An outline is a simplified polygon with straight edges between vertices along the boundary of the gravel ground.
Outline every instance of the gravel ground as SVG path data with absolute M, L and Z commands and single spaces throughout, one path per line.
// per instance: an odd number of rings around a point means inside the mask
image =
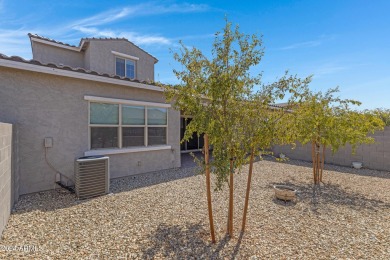
M 324 174 L 325 184 L 314 198 L 310 164 L 298 161 L 282 163 L 265 160 L 255 163 L 246 233 L 240 234 L 247 175 L 247 166 L 235 179 L 235 203 L 234 238 L 229 239 L 225 236 L 227 219 L 228 191 L 226 185 L 223 191 L 212 193 L 217 240 L 217 244 L 211 244 L 209 237 L 204 175 L 195 175 L 196 168 L 169 170 L 114 180 L 112 184 L 112 194 L 79 202 L 73 195 L 61 189 L 22 196 L 9 220 L 0 243 L 0 258 L 9 259 L 21 258 L 32 259 L 189 259 L 193 258 L 233 259 L 390 259 L 390 173 L 363 169 L 359 170 L 327 165 Z M 294 202 L 285 203 L 275 199 L 272 184 L 288 184 L 298 189 L 298 199 Z

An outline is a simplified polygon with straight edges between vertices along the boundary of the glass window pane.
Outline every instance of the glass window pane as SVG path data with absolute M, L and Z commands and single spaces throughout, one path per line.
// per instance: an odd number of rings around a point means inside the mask
M 119 124 L 119 105 L 113 104 L 94 103 L 90 103 L 90 123 L 93 124 L 110 124 L 115 125 Z
M 199 149 L 203 149 L 204 145 L 204 134 L 201 134 L 199 137 Z
M 148 125 L 167 125 L 167 110 L 166 108 L 148 107 Z
M 127 125 L 145 125 L 145 107 L 139 106 L 130 106 L 122 105 L 122 124 Z
M 118 148 L 118 127 L 91 127 L 91 149 L 108 148 Z
M 135 78 L 135 62 L 131 60 L 126 60 L 126 77 L 133 79 Z
M 125 77 L 125 59 L 117 58 L 116 59 L 116 75 L 123 77 Z
M 192 135 L 191 140 L 190 138 L 187 142 L 187 150 L 191 150 L 198 149 L 199 147 L 198 136 L 197 132 L 194 132 Z
M 144 140 L 145 131 L 144 133 L 144 127 L 123 127 L 122 130 L 122 137 L 123 147 L 139 146 L 143 146 L 145 145 Z
M 166 136 L 166 128 L 164 127 L 149 127 L 148 130 L 148 145 L 160 145 L 165 144 L 167 143 Z
M 90 116 L 90 123 L 93 124 L 114 125 L 120 124 L 119 123 L 119 105 L 110 104 L 96 103 L 91 103 L 90 106 L 91 111 Z

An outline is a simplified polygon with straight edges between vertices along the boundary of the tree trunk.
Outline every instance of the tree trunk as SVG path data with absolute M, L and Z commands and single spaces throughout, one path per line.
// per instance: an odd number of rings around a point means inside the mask
M 322 154 L 322 160 L 321 169 L 320 178 L 320 182 L 324 183 L 323 182 L 322 178 L 323 176 L 324 163 L 325 157 L 326 145 L 323 145 Z
M 233 178 L 234 171 L 233 162 L 234 162 L 232 157 L 230 160 L 230 172 L 229 191 L 229 212 L 228 229 L 228 233 L 231 239 L 233 236 L 233 196 L 233 189 L 234 185 Z
M 206 133 L 204 136 L 204 151 L 205 155 L 206 173 L 206 182 L 207 196 L 208 210 L 209 216 L 210 230 L 212 243 L 215 243 L 215 235 L 213 219 L 212 205 L 211 198 L 211 179 L 210 175 L 209 156 L 209 145 L 208 136 Z
M 313 178 L 315 184 L 316 178 L 316 162 L 315 143 L 316 142 L 312 141 L 312 156 L 313 172 Z
M 320 147 L 317 143 L 316 145 L 316 179 L 315 184 L 319 184 L 319 180 L 320 166 Z
M 247 185 L 246 195 L 244 209 L 242 227 L 242 232 L 246 231 L 245 230 L 246 221 L 248 205 L 249 203 L 249 198 L 251 182 L 252 174 L 253 170 L 254 152 L 254 148 L 252 148 L 251 152 L 249 169 Z
M 324 161 L 325 156 L 324 153 L 325 153 L 324 150 L 325 148 L 323 146 L 323 150 L 322 155 L 320 151 L 321 145 L 317 144 L 316 140 L 315 142 L 314 140 L 312 143 L 312 152 L 313 170 L 313 174 L 314 184 L 316 185 L 320 183 L 321 180 L 322 182 L 322 176 Z

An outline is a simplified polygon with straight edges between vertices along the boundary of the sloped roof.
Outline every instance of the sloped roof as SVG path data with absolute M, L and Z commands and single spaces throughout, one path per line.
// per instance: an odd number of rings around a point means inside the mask
M 15 56 L 8 56 L 0 53 L 0 60 L 6 60 L 29 64 L 39 66 L 52 68 L 61 70 L 70 71 L 86 74 L 99 76 L 109 78 L 138 83 L 145 84 L 153 86 L 160 86 L 153 82 L 141 81 L 140 81 L 136 79 L 132 79 L 125 77 L 121 77 L 116 75 L 112 75 L 105 73 L 100 73 L 95 71 L 89 70 L 87 70 L 83 68 L 74 68 L 69 66 L 65 66 L 59 65 L 52 63 L 42 63 L 36 60 L 28 60 L 21 58 L 23 57 Z
M 141 50 L 150 56 L 155 59 L 155 63 L 159 62 L 158 61 L 158 59 L 154 56 L 137 45 L 125 38 L 97 38 L 93 37 L 91 38 L 85 37 L 87 38 L 81 38 L 78 46 L 72 45 L 59 41 L 36 34 L 28 33 L 28 36 L 31 38 L 29 39 L 34 38 L 50 42 L 62 45 L 69 47 L 77 48 L 81 49 L 83 48 L 83 44 L 90 41 L 99 40 L 111 41 L 115 40 L 120 41 L 125 41 L 131 44 L 137 48 Z

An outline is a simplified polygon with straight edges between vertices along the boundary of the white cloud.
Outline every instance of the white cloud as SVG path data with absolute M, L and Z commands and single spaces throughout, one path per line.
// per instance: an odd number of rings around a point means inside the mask
M 107 24 L 113 23 L 120 20 L 132 17 L 176 13 L 187 13 L 208 11 L 209 7 L 203 4 L 190 4 L 186 3 L 165 5 L 154 2 L 146 2 L 138 5 L 114 9 L 104 12 L 70 23 L 67 28 L 78 31 L 90 37 L 117 37 L 121 38 L 123 37 L 137 44 L 141 45 L 156 44 L 168 45 L 172 43 L 172 40 L 159 35 L 147 34 L 146 35 L 131 31 L 129 32 L 124 32 L 114 31 L 110 29 L 99 28 Z
M 300 48 L 309 47 L 313 47 L 321 45 L 323 43 L 319 40 L 314 40 L 316 41 L 309 41 L 297 43 L 280 48 L 282 50 L 290 50 Z
M 335 39 L 336 36 L 334 35 L 327 35 L 323 34 L 318 37 L 318 39 L 314 40 L 300 42 L 285 46 L 281 48 L 278 49 L 283 50 L 289 50 L 301 48 L 308 48 L 315 47 L 321 45 L 326 42 Z
M 104 12 L 76 21 L 70 25 L 70 27 L 83 26 L 83 27 L 92 26 L 96 26 L 110 23 L 122 19 L 129 17 L 145 16 L 172 13 L 180 13 L 201 12 L 206 11 L 210 8 L 206 5 L 202 4 L 189 4 L 185 3 L 181 4 L 163 5 L 158 4 L 151 2 L 133 6 L 114 9 Z
M 313 78 L 319 78 L 326 75 L 335 74 L 341 72 L 339 71 L 344 71 L 349 69 L 349 67 L 335 64 L 328 63 L 330 64 L 325 64 L 321 65 L 315 69 L 312 73 L 314 75 Z
M 159 44 L 167 45 L 171 44 L 171 40 L 165 37 L 157 35 L 144 35 L 134 32 L 115 32 L 111 30 L 99 30 L 98 28 L 94 27 L 83 27 L 79 26 L 74 28 L 75 29 L 89 36 L 102 37 L 108 37 L 117 38 L 115 37 L 121 38 L 125 38 L 134 43 L 138 45 Z
M 167 45 L 171 44 L 171 40 L 165 37 L 156 35 L 141 35 L 137 33 L 131 32 L 124 32 L 126 33 L 122 33 L 117 37 L 122 37 L 126 38 L 131 41 L 138 45 L 158 44 L 162 44 Z
M 9 30 L 4 29 L 0 29 L 0 53 L 10 56 L 14 55 L 21 56 L 25 58 L 29 58 L 31 57 L 31 53 L 30 42 L 27 35 L 28 31 L 24 29 Z
M 93 26 L 105 24 L 116 21 L 129 15 L 133 10 L 131 10 L 127 8 L 123 8 L 123 9 L 110 10 L 110 11 L 105 12 L 89 17 L 76 21 L 70 25 L 70 27 L 85 26 Z
M 0 53 L 8 55 L 16 55 L 29 58 L 31 54 L 30 42 L 27 33 L 35 33 L 61 41 L 73 44 L 77 44 L 78 40 L 74 38 L 87 36 L 88 37 L 112 37 L 125 38 L 138 45 L 148 45 L 161 46 L 172 45 L 175 40 L 163 36 L 157 33 L 152 33 L 144 34 L 132 30 L 122 31 L 119 29 L 104 28 L 106 25 L 134 17 L 164 14 L 203 12 L 209 10 L 208 5 L 183 3 L 175 4 L 152 2 L 148 2 L 140 4 L 121 8 L 118 8 L 103 12 L 65 24 L 45 24 L 44 27 L 31 27 L 30 18 L 25 16 L 20 18 L 20 20 L 12 22 L 12 26 L 1 26 L 6 29 L 0 29 Z M 0 13 L 4 11 L 4 0 L 0 0 Z M 8 18 L 4 21 L 11 21 Z M 20 28 L 13 28 L 18 25 Z

